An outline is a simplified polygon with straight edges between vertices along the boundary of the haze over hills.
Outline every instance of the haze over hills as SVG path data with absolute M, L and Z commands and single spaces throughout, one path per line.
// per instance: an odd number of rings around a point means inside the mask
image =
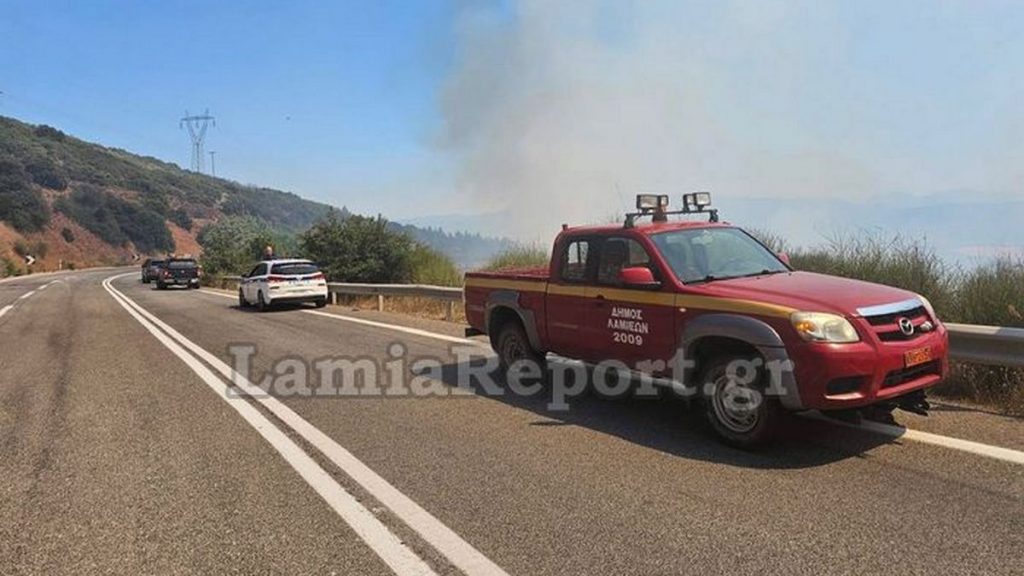
M 37 269 L 55 269 L 60 261 L 80 266 L 119 264 L 134 261 L 136 257 L 174 252 L 200 253 L 196 237 L 203 226 L 228 215 L 245 215 L 260 218 L 279 231 L 298 234 L 327 213 L 330 205 L 307 200 L 293 193 L 242 184 L 181 169 L 174 164 L 79 140 L 47 125 L 36 126 L 0 116 L 0 258 L 19 263 L 27 253 L 38 259 Z M 392 223 L 397 228 L 420 242 L 445 253 L 459 266 L 472 267 L 510 244 L 507 240 Z M 350 213 L 343 207 L 337 209 L 343 217 Z
M 971 266 L 996 256 L 1024 257 L 1024 198 L 988 197 L 965 191 L 925 195 L 893 195 L 871 199 L 787 198 L 743 197 L 741 192 L 716 192 L 712 190 L 715 205 L 720 208 L 723 219 L 746 228 L 768 231 L 782 237 L 794 248 L 808 248 L 828 243 L 832 238 L 866 234 L 889 238 L 899 236 L 905 239 L 923 240 L 947 261 Z M 510 235 L 516 233 L 509 223 L 514 220 L 512 210 L 499 210 L 480 214 L 436 214 L 405 220 L 408 224 Z M 553 222 L 528 240 L 547 247 L 557 231 L 557 225 Z M 632 209 L 623 200 L 617 204 L 609 204 L 606 211 L 608 221 Z M 562 215 L 568 225 L 580 225 L 594 222 L 573 220 Z M 673 205 L 679 206 L 681 192 L 671 196 Z

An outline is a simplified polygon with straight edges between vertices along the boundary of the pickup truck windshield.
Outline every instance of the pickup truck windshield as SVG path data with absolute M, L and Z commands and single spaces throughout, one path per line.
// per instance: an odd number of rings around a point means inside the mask
M 677 277 L 684 283 L 696 283 L 785 272 L 789 270 L 778 257 L 742 230 L 724 227 L 671 231 L 655 234 L 651 238 Z

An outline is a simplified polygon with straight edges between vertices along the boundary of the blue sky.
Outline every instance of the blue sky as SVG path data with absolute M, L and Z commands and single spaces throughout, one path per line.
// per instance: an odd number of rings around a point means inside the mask
M 258 2 L 242 4 L 209 2 L 4 2 L 0 33 L 0 114 L 53 125 L 78 136 L 188 165 L 188 139 L 177 123 L 186 110 L 199 113 L 208 107 L 218 122 L 208 135 L 208 149 L 217 151 L 218 174 L 238 180 L 297 191 L 307 196 L 372 210 L 401 206 L 401 201 L 377 208 L 369 196 L 433 171 L 431 165 L 437 162 L 430 140 L 438 129 L 436 97 L 452 58 L 450 27 L 454 9 L 445 2 Z
M 207 143 L 216 152 L 219 175 L 399 219 L 458 213 L 491 213 L 482 223 L 493 232 L 546 240 L 557 223 L 601 220 L 620 212 L 634 192 L 712 189 L 723 205 L 741 206 L 745 198 L 803 199 L 816 204 L 814 230 L 827 229 L 844 214 L 829 212 L 829 202 L 962 197 L 1020 200 L 1024 169 L 1024 3 L 997 0 L 871 1 L 670 0 L 322 2 L 61 2 L 4 0 L 0 38 L 0 114 L 56 126 L 77 136 L 188 165 L 189 145 L 177 122 L 184 112 L 209 109 L 219 120 Z M 758 225 L 787 229 L 804 214 L 792 213 Z M 1003 234 L 991 243 L 1024 244 L 1024 239 Z

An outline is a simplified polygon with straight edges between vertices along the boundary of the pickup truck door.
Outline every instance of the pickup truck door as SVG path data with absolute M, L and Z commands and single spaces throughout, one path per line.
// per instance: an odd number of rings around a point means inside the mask
M 595 345 L 605 359 L 619 360 L 634 368 L 643 367 L 642 361 L 667 361 L 674 355 L 677 344 L 675 294 L 669 287 L 641 288 L 622 285 L 619 272 L 625 267 L 649 267 L 657 280 L 663 281 L 665 275 L 642 244 L 633 238 L 613 237 L 605 238 L 599 245 L 595 287 L 591 295 L 593 304 L 586 330 L 586 339 Z
M 557 249 L 558 266 L 549 279 L 546 297 L 546 325 L 549 349 L 556 354 L 572 358 L 590 359 L 593 348 L 585 336 L 585 330 L 592 303 L 586 296 L 593 279 L 595 262 L 593 246 L 597 240 L 588 237 L 568 238 Z

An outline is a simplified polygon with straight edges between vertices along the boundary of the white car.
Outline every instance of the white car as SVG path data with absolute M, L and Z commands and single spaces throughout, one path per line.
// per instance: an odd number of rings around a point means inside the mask
M 314 263 L 299 258 L 262 261 L 241 278 L 238 295 L 240 308 L 255 306 L 262 312 L 273 304 L 312 302 L 318 307 L 326 306 L 328 298 L 328 289 L 325 276 Z

